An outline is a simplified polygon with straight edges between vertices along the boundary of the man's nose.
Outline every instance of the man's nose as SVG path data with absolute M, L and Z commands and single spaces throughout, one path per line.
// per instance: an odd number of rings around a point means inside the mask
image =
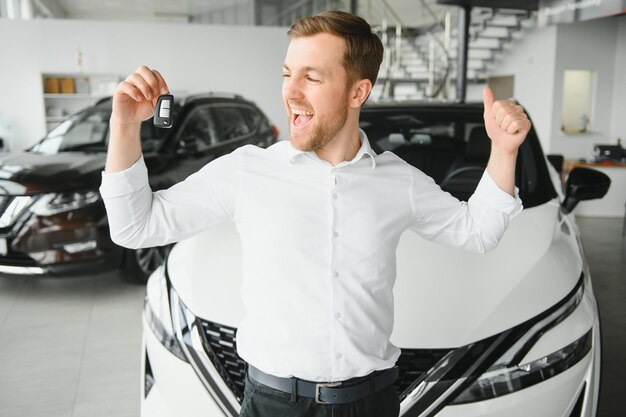
M 283 94 L 285 99 L 303 99 L 304 95 L 302 87 L 298 81 L 291 77 L 289 77 L 284 79 L 283 88 Z

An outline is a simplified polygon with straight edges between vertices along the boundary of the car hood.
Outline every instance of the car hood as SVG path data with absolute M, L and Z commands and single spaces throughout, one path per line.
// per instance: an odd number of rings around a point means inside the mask
M 499 245 L 494 251 L 481 255 L 432 243 L 409 230 L 402 235 L 397 252 L 397 280 L 394 288 L 395 304 L 395 322 L 391 342 L 400 347 L 419 348 L 453 348 L 473 342 L 503 331 L 541 313 L 562 299 L 575 286 L 583 267 L 575 232 L 568 224 L 569 219 L 560 217 L 558 204 L 555 200 L 547 204 L 525 210 L 513 220 Z M 168 261 L 168 272 L 173 285 L 184 303 L 194 314 L 207 320 L 236 327 L 244 314 L 240 296 L 242 271 L 241 264 L 241 246 L 235 226 L 231 224 L 221 224 L 204 233 L 175 245 Z
M 74 189 L 98 187 L 100 183 L 100 172 L 104 169 L 106 154 L 102 153 L 64 153 L 51 155 L 25 152 L 3 155 L 0 159 L 0 193 L 16 194 L 59 191 Z

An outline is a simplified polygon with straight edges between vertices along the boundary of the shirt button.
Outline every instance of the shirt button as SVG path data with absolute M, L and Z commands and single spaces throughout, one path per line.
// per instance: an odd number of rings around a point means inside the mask
M 340 317 L 341 319 L 341 314 L 340 313 L 336 313 L 335 316 L 335 318 L 339 319 Z
M 338 233 L 335 231 L 333 231 L 333 237 L 336 237 L 334 238 L 338 237 Z
M 339 359 L 342 357 L 342 354 L 340 353 L 336 353 L 335 356 L 338 360 Z
M 337 194 L 333 194 L 332 197 L 333 199 L 337 199 L 338 198 Z
M 339 275 L 340 274 L 336 271 L 335 272 L 334 270 L 333 275 L 336 279 Z

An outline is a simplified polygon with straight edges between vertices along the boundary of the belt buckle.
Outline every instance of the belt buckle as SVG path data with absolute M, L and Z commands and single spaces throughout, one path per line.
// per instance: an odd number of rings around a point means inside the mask
M 315 387 L 315 402 L 318 404 L 331 404 L 326 402 L 325 402 L 320 399 L 320 392 L 321 388 L 337 387 L 342 385 L 342 383 L 340 382 L 335 382 L 333 383 L 317 383 Z

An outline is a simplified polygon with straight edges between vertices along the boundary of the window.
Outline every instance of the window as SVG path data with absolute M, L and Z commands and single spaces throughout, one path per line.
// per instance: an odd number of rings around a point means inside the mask
M 263 132 L 272 128 L 272 126 L 267 118 L 259 111 L 250 107 L 246 107 L 241 109 L 248 123 L 252 130 L 259 130 Z
M 187 120 L 181 131 L 180 138 L 182 143 L 184 141 L 186 145 L 193 146 L 196 151 L 201 151 L 217 143 L 216 137 L 217 138 L 215 130 L 216 126 L 213 120 L 210 108 L 207 106 L 194 109 L 187 119 Z
M 474 191 L 487 165 L 491 148 L 491 142 L 485 130 L 482 118 L 482 108 L 459 108 L 452 111 L 444 108 L 428 109 L 411 109 L 391 107 L 376 111 L 365 108 L 361 113 L 360 126 L 366 133 L 374 151 L 378 153 L 390 151 L 431 177 L 446 191 L 463 201 L 467 201 Z M 516 184 L 520 190 L 520 196 L 526 208 L 542 204 L 556 196 L 545 163 L 540 145 L 535 131 L 531 130 L 518 155 L 516 170 Z
M 104 109 L 91 109 L 79 113 L 70 117 L 48 133 L 44 139 L 30 149 L 33 152 L 48 154 L 54 154 L 62 152 L 89 151 L 96 152 L 106 152 L 105 139 L 108 132 L 108 125 L 111 111 Z
M 165 129 L 156 127 L 153 123 L 153 119 L 151 118 L 141 124 L 140 133 L 142 152 L 146 153 L 151 152 L 158 150 L 166 135 L 169 133 L 170 129 Z
M 214 107 L 213 111 L 216 123 L 218 141 L 226 141 L 242 137 L 251 133 L 250 126 L 247 124 L 241 107 L 233 106 L 226 107 Z
M 594 81 L 594 72 L 586 70 L 566 70 L 564 73 L 563 90 L 562 119 L 561 130 L 566 133 L 571 134 L 575 134 L 586 133 L 590 131 L 592 108 L 592 104 Z

